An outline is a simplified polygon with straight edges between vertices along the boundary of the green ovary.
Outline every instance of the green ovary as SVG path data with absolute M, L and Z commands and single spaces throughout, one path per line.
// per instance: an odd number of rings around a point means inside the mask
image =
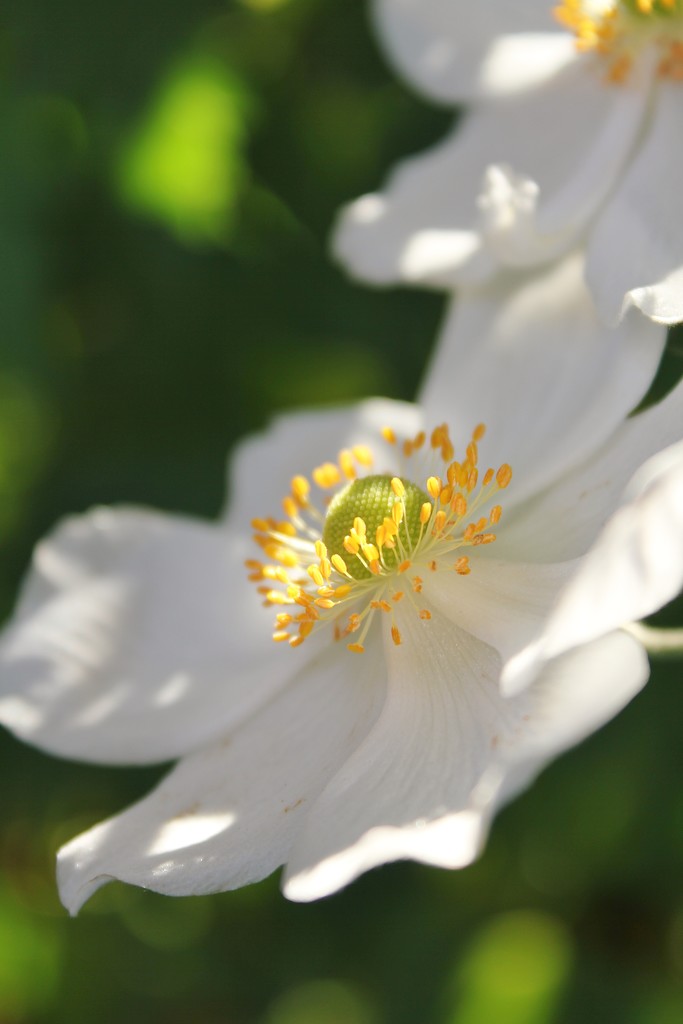
M 358 580 L 371 578 L 373 574 L 363 565 L 359 558 L 349 554 L 344 547 L 344 538 L 350 534 L 357 516 L 365 522 L 368 542 L 375 544 L 376 529 L 383 524 L 385 518 L 391 518 L 393 508 L 398 500 L 391 486 L 392 477 L 376 475 L 352 481 L 334 496 L 329 506 L 322 535 L 329 557 L 337 553 L 344 559 L 350 575 Z M 387 568 L 395 568 L 406 555 L 413 551 L 420 538 L 420 514 L 423 503 L 430 502 L 429 495 L 410 481 L 400 478 L 405 490 L 403 501 L 405 513 L 399 531 L 398 539 L 404 548 L 384 549 L 383 558 Z

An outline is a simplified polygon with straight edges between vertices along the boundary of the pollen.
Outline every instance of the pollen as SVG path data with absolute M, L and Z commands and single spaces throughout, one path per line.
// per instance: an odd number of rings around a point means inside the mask
M 385 622 L 389 637 L 397 647 L 405 642 L 396 617 L 414 614 L 424 623 L 427 637 L 432 614 L 425 606 L 431 574 L 449 573 L 464 578 L 477 568 L 462 548 L 472 551 L 497 540 L 491 528 L 501 521 L 502 507 L 491 500 L 511 483 L 512 471 L 507 462 L 479 474 L 479 448 L 486 434 L 483 423 L 476 426 L 457 461 L 447 424 L 438 425 L 432 432 L 399 439 L 391 426 L 383 429 L 380 436 L 391 445 L 391 457 L 400 471 L 380 473 L 372 470 L 377 461 L 368 445 L 357 445 L 340 451 L 336 459 L 313 468 L 309 476 L 295 475 L 281 504 L 287 519 L 263 517 L 251 521 L 262 557 L 246 560 L 247 574 L 268 606 L 275 610 L 274 642 L 296 648 L 325 628 L 333 642 L 357 634 L 346 646 L 352 653 L 364 653 L 370 630 Z

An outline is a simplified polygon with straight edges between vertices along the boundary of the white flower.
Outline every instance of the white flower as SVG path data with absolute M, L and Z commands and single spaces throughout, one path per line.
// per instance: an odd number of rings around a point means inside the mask
M 620 626 L 655 609 L 676 593 L 683 577 L 683 445 L 664 450 L 682 438 L 683 386 L 649 411 L 624 419 L 651 381 L 666 331 L 632 311 L 613 335 L 599 333 L 576 258 L 542 278 L 461 302 L 424 392 L 424 408 L 375 399 L 347 409 L 290 414 L 239 447 L 234 458 L 229 514 L 216 525 L 137 509 L 100 510 L 67 521 L 38 546 L 17 610 L 0 640 L 0 719 L 18 735 L 54 753 L 96 762 L 137 763 L 182 758 L 150 796 L 71 841 L 58 854 L 62 900 L 73 913 L 101 885 L 114 878 L 175 895 L 230 889 L 258 880 L 285 863 L 284 891 L 291 899 L 310 900 L 334 891 L 373 865 L 405 857 L 454 868 L 476 857 L 495 809 L 529 783 L 546 761 L 608 720 L 644 685 L 648 672 L 644 649 Z M 247 525 L 256 516 L 257 545 Z M 624 351 L 614 371 L 613 348 Z
M 382 193 L 364 196 L 344 210 L 335 237 L 336 252 L 356 276 L 378 283 L 402 281 L 447 288 L 486 279 L 497 266 L 534 266 L 555 258 L 584 239 L 587 247 L 586 278 L 602 317 L 614 324 L 631 303 L 660 323 L 683 320 L 683 195 L 677 174 L 683 160 L 683 4 L 678 0 L 538 0 L 515 4 L 507 0 L 374 0 L 378 34 L 398 70 L 426 94 L 441 102 L 469 105 L 469 111 L 446 140 L 397 167 Z

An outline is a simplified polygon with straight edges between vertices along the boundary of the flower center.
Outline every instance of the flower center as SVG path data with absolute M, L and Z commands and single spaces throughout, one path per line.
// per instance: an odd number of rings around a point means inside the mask
M 613 84 L 621 84 L 627 80 L 637 56 L 646 45 L 653 45 L 658 52 L 657 76 L 683 82 L 683 0 L 616 0 L 611 4 L 589 0 L 562 0 L 553 10 L 556 20 L 575 34 L 577 49 L 583 52 L 593 52 L 603 57 L 606 67 L 606 80 Z
M 349 540 L 353 541 L 355 536 L 360 540 L 355 524 L 358 518 L 365 524 L 365 536 L 377 540 L 378 534 L 383 541 L 385 570 L 394 569 L 399 565 L 400 557 L 392 542 L 402 525 L 407 547 L 412 550 L 418 544 L 421 526 L 420 516 L 423 505 L 428 504 L 431 513 L 430 497 L 426 492 L 404 478 L 392 478 L 386 475 L 372 475 L 350 482 L 331 499 L 321 536 L 330 556 L 338 555 L 343 558 L 349 553 Z M 371 578 L 374 572 L 362 559 L 354 558 L 348 566 L 349 575 L 358 580 Z
M 475 429 L 461 461 L 456 460 L 446 425 L 434 429 L 428 446 L 424 432 L 402 443 L 399 456 L 406 463 L 423 450 L 444 476 L 429 471 L 422 488 L 411 481 L 410 474 L 369 473 L 375 461 L 371 451 L 363 445 L 339 453 L 336 463 L 327 462 L 312 471 L 313 484 L 322 492 L 333 491 L 324 503 L 328 511 L 322 512 L 311 499 L 312 483 L 303 475 L 292 478 L 291 493 L 282 500 L 286 520 L 254 519 L 255 539 L 269 561 L 248 559 L 249 578 L 258 584 L 266 606 L 279 606 L 273 639 L 297 647 L 314 631 L 332 623 L 335 640 L 357 633 L 357 639 L 346 645 L 352 652 L 363 652 L 365 638 L 377 611 L 392 616 L 391 634 L 395 644 L 403 642 L 393 614 L 397 604 L 405 599 L 425 622 L 432 616 L 420 603 L 424 573 L 446 571 L 466 577 L 470 572 L 469 557 L 457 550 L 495 542 L 491 528 L 501 519 L 501 505 L 488 506 L 495 493 L 509 485 L 513 473 L 507 464 L 487 469 L 479 483 L 478 444 L 486 431 L 482 424 Z M 398 442 L 390 427 L 382 431 L 385 442 L 396 448 Z

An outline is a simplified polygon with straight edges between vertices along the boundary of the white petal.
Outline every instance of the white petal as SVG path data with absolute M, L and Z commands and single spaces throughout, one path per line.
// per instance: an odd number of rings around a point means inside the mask
M 534 132 L 528 133 L 526 151 L 518 157 L 507 156 L 504 165 L 489 167 L 478 203 L 483 214 L 483 231 L 487 246 L 502 264 L 520 267 L 531 266 L 556 258 L 577 242 L 621 176 L 642 126 L 649 94 L 643 71 L 638 81 L 618 89 L 604 86 L 587 57 L 576 63 L 539 95 L 533 115 Z
M 571 651 L 548 663 L 532 686 L 525 693 L 529 709 L 522 728 L 502 741 L 499 747 L 500 763 L 490 773 L 486 781 L 493 790 L 499 784 L 495 797 L 495 805 L 506 802 L 528 785 L 547 761 L 579 742 L 612 718 L 644 687 L 649 675 L 649 664 L 643 647 L 632 637 L 620 630 Z
M 401 604 L 396 618 L 404 640 L 398 648 L 388 641 L 389 684 L 386 703 L 373 729 L 316 801 L 289 859 L 284 888 L 287 897 L 305 902 L 331 893 L 376 864 L 406 858 L 449 867 L 460 867 L 475 859 L 483 838 L 483 818 L 472 802 L 472 790 L 489 764 L 500 736 L 516 729 L 526 708 L 526 698 L 504 701 L 498 690 L 499 659 L 493 650 L 458 629 L 434 611 L 430 622 L 422 622 L 410 607 L 401 614 Z
M 497 650 L 504 665 L 508 660 L 542 635 L 551 611 L 563 589 L 576 570 L 576 562 L 553 564 L 529 564 L 501 561 L 491 557 L 481 557 L 483 552 L 480 548 L 470 559 L 471 571 L 468 576 L 460 576 L 442 566 L 441 571 L 425 574 L 423 581 L 423 592 L 430 605 L 454 624 Z
M 398 435 L 413 436 L 422 428 L 421 411 L 409 403 L 379 399 L 372 399 L 348 406 L 304 411 L 277 416 L 263 433 L 248 437 L 238 445 L 230 462 L 229 502 L 226 512 L 228 524 L 236 533 L 244 534 L 254 517 L 280 516 L 282 499 L 290 493 L 292 477 L 299 474 L 309 477 L 314 468 L 326 462 L 335 462 L 341 449 L 362 444 L 369 446 L 376 455 L 376 471 L 395 471 L 395 452 L 382 441 L 381 430 L 383 426 L 392 426 Z
M 618 509 L 611 518 L 584 559 L 553 609 L 541 638 L 524 651 L 503 676 L 507 692 L 513 692 L 523 684 L 538 663 L 655 611 L 677 595 L 683 585 L 683 442 L 650 459 L 633 478 Z
M 289 861 L 284 884 L 285 896 L 305 902 L 329 894 L 375 865 L 405 857 L 453 869 L 470 863 L 481 849 L 492 813 L 530 783 L 546 762 L 609 720 L 641 689 L 647 679 L 648 665 L 641 646 L 626 634 L 613 634 L 551 663 L 536 684 L 520 697 L 503 699 L 496 684 L 495 664 L 483 646 L 450 629 L 450 640 L 439 635 L 412 656 L 407 643 L 418 638 L 411 634 L 393 660 L 387 703 L 373 730 L 315 803 Z
M 102 884 L 117 879 L 170 895 L 188 895 L 232 889 L 262 879 L 283 863 L 316 795 L 371 728 L 383 696 L 385 685 L 379 634 L 362 657 L 349 652 L 342 646 L 329 646 L 323 657 L 307 666 L 289 688 L 226 739 L 184 759 L 150 795 L 121 814 L 98 825 L 69 842 L 58 854 L 58 876 L 62 901 L 73 914 Z
M 522 561 L 559 562 L 583 556 L 595 542 L 607 520 L 619 508 L 629 481 L 646 461 L 683 438 L 683 381 L 664 400 L 623 422 L 610 438 L 584 463 L 568 473 L 545 491 L 514 508 L 504 518 L 497 532 L 496 557 Z
M 381 194 L 365 195 L 341 212 L 332 241 L 334 252 L 352 275 L 379 285 L 400 281 L 439 288 L 479 283 L 491 274 L 495 259 L 521 265 L 555 257 L 575 245 L 588 220 L 608 193 L 627 156 L 639 127 L 645 93 L 637 90 L 612 90 L 598 87 L 589 67 L 577 60 L 539 90 L 479 105 L 437 146 L 396 166 Z M 478 204 L 490 165 L 510 166 L 531 181 L 540 198 L 528 213 L 513 187 L 487 191 Z
M 588 456 L 615 428 L 646 393 L 657 368 L 666 339 L 666 331 L 634 311 L 612 332 L 601 325 L 582 277 L 583 261 L 576 254 L 534 276 L 508 274 L 489 287 L 475 291 L 462 290 L 439 336 L 438 347 L 419 397 L 429 423 L 448 421 L 456 446 L 469 436 L 476 423 L 484 422 L 488 430 L 480 446 L 482 460 L 495 468 L 507 461 L 513 468 L 513 483 L 501 498 L 504 509 L 545 485 Z
M 438 100 L 460 102 L 478 95 L 533 87 L 542 84 L 562 62 L 572 57 L 572 38 L 553 20 L 549 0 L 487 0 L 483 3 L 473 3 L 462 0 L 375 0 L 374 10 L 378 36 L 400 73 L 429 96 Z
M 21 737 L 55 754 L 101 762 L 149 762 L 170 759 L 197 747 L 249 713 L 293 673 L 293 661 L 271 641 L 273 612 L 262 608 L 254 585 L 246 582 L 245 550 L 221 528 L 179 517 L 131 509 L 98 509 L 85 516 L 67 520 L 39 545 L 16 612 L 0 640 L 0 720 Z
M 659 85 L 651 126 L 636 157 L 599 219 L 590 237 L 587 265 L 587 278 L 601 313 L 609 322 L 616 322 L 630 304 L 636 305 L 647 315 L 662 323 L 675 323 L 683 319 L 683 191 L 680 186 L 679 171 L 683 157 L 680 83 Z

